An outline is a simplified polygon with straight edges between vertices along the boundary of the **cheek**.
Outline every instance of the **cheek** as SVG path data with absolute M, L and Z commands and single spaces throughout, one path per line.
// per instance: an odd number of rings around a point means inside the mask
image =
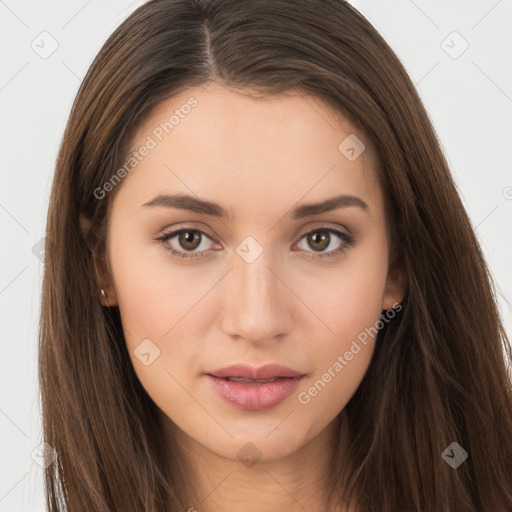
M 190 266 L 187 270 L 167 260 L 163 248 L 145 247 L 138 248 L 136 243 L 129 243 L 127 238 L 113 238 L 110 248 L 111 266 L 127 348 L 134 369 L 143 386 L 157 404 L 187 404 L 190 398 L 180 385 L 189 379 L 188 370 L 194 371 L 200 358 L 202 335 L 195 329 L 201 329 L 196 315 L 205 308 L 201 298 L 206 296 L 217 280 L 205 272 L 194 272 Z
M 302 282 L 301 287 L 305 290 L 313 290 L 307 296 L 307 304 L 324 322 L 329 329 L 323 329 L 331 342 L 327 344 L 334 348 L 343 349 L 345 344 L 357 336 L 364 328 L 374 324 L 377 320 L 382 311 L 387 269 L 387 264 L 385 240 L 379 243 L 367 244 L 363 249 L 356 251 L 336 268 L 325 269 L 322 274 L 317 273 L 305 278 L 309 282 Z
M 145 248 L 137 249 L 136 244 L 129 244 L 127 240 L 113 239 L 110 248 L 110 256 L 112 275 L 116 290 L 124 335 L 129 356 L 135 372 L 142 386 L 160 408 L 166 411 L 187 409 L 187 413 L 193 417 L 195 411 L 190 409 L 190 397 L 181 385 L 186 380 L 177 370 L 191 367 L 195 355 L 189 344 L 185 343 L 188 337 L 182 330 L 188 323 L 187 313 L 198 299 L 197 293 L 187 294 L 186 290 L 193 290 L 197 292 L 196 286 L 205 287 L 199 283 L 191 283 L 183 272 L 169 270 L 171 265 L 166 265 L 162 259 L 158 262 L 152 260 L 152 251 Z M 170 349 L 169 340 L 175 340 Z
M 194 305 L 208 289 L 208 282 L 200 272 L 183 269 L 168 259 L 163 248 L 159 248 L 149 243 L 145 246 L 139 242 L 131 244 L 119 238 L 112 240 L 110 251 L 111 267 L 124 328 L 135 337 L 163 337 Z
M 382 313 L 383 296 L 386 279 L 387 262 L 384 244 L 379 250 L 361 252 L 359 258 L 354 258 L 337 272 L 326 274 L 324 279 L 315 279 L 315 292 L 308 296 L 308 305 L 324 323 L 311 354 L 311 360 L 315 361 L 312 375 L 300 390 L 296 400 L 309 412 L 311 418 L 334 417 L 348 402 L 359 386 L 369 366 L 374 349 L 378 331 L 383 326 L 379 320 Z

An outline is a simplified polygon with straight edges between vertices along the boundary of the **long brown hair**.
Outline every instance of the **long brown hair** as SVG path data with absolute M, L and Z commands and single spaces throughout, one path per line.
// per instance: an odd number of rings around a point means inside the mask
M 44 471 L 47 502 L 50 511 L 150 511 L 187 510 L 186 479 L 176 447 L 170 447 L 170 460 L 162 447 L 166 441 L 159 411 L 138 380 L 126 350 L 118 307 L 101 307 L 94 258 L 105 248 L 105 230 L 113 192 L 98 200 L 97 190 L 123 165 L 134 130 L 156 104 L 184 89 L 217 81 L 229 87 L 254 91 L 263 98 L 298 89 L 322 99 L 364 131 L 379 156 L 378 176 L 386 199 L 387 220 L 396 246 L 394 257 L 406 273 L 407 289 L 400 313 L 379 331 L 374 355 L 360 387 L 345 408 L 352 440 L 344 459 L 339 461 L 340 446 L 336 447 L 331 474 L 331 503 L 351 497 L 361 512 L 429 511 L 468 512 L 512 510 L 512 386 L 507 362 L 512 362 L 512 351 L 497 308 L 493 282 L 430 121 L 411 80 L 393 51 L 366 19 L 343 0 L 152 0 L 138 9 L 111 35 L 90 67 L 74 102 L 58 157 L 48 214 L 40 333 L 39 364 L 44 440 L 57 450 L 57 460 Z M 441 455 L 455 441 L 469 456 L 456 470 Z M 92 222 L 86 237 L 80 230 L 80 213 Z

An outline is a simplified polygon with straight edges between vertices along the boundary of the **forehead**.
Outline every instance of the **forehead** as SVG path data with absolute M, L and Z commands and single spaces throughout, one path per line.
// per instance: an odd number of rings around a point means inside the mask
M 233 215 L 239 208 L 252 211 L 274 203 L 283 207 L 298 202 L 302 197 L 306 203 L 337 193 L 364 195 L 368 201 L 379 202 L 379 189 L 376 177 L 377 162 L 370 142 L 362 132 L 356 130 L 349 121 L 318 98 L 296 91 L 255 99 L 250 91 L 232 90 L 214 82 L 205 87 L 190 88 L 157 105 L 140 125 L 132 142 L 131 152 L 139 153 L 135 163 L 119 187 L 127 190 L 119 196 L 142 203 L 156 193 L 184 191 L 222 203 L 225 196 L 230 198 L 228 208 Z M 364 145 L 364 151 L 354 160 L 342 152 L 359 139 Z M 355 145 L 356 152 L 363 147 Z

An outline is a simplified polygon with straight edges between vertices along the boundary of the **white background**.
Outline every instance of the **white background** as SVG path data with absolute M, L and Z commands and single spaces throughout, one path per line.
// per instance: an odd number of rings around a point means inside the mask
M 0 512 L 35 512 L 44 510 L 41 470 L 32 457 L 41 440 L 37 371 L 37 337 L 43 262 L 31 251 L 43 236 L 50 187 L 58 148 L 73 99 L 91 61 L 111 32 L 140 2 L 113 0 L 52 0 L 0 0 L 0 173 L 0 262 Z M 373 23 L 399 56 L 417 86 L 443 145 L 464 202 L 473 223 L 498 287 L 500 306 L 508 333 L 512 334 L 512 316 L 509 302 L 512 296 L 512 171 L 512 2 L 508 0 L 434 0 L 352 0 L 353 4 Z M 59 43 L 56 51 L 45 60 L 30 46 L 39 44 L 44 30 Z M 470 47 L 457 58 L 451 58 L 463 48 L 464 39 Z

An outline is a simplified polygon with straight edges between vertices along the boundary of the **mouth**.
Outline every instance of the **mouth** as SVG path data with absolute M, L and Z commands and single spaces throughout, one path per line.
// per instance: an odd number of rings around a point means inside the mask
M 226 381 L 230 382 L 234 382 L 250 384 L 257 385 L 264 384 L 290 378 L 291 377 L 281 377 L 281 376 L 265 379 L 254 379 L 239 377 L 217 377 L 213 375 L 212 376 L 217 378 L 221 378 Z
M 268 364 L 258 367 L 254 367 L 244 364 L 235 364 L 211 372 L 208 374 L 215 377 L 232 379 L 243 378 L 250 380 L 264 380 L 278 378 L 284 378 L 299 377 L 305 374 L 282 365 L 274 364 Z
M 236 408 L 253 411 L 267 409 L 275 407 L 287 399 L 293 392 L 306 375 L 302 373 L 280 365 L 269 364 L 258 368 L 242 365 L 234 365 L 211 372 L 206 375 L 215 392 L 228 403 Z

